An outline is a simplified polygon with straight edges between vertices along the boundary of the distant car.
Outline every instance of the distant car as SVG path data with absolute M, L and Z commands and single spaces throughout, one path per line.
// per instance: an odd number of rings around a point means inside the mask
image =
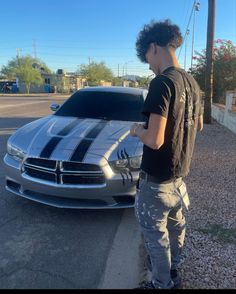
M 139 139 L 130 136 L 129 131 L 132 122 L 143 122 L 144 118 L 141 113 L 142 107 L 147 94 L 147 90 L 138 88 L 114 87 L 90 87 L 77 91 L 61 105 L 51 104 L 51 109 L 56 112 L 51 115 L 38 119 L 18 129 L 9 139 L 7 145 L 7 153 L 4 158 L 6 174 L 6 189 L 15 194 L 38 202 L 57 207 L 66 208 L 122 208 L 133 207 L 136 190 L 135 186 L 139 173 L 143 146 Z

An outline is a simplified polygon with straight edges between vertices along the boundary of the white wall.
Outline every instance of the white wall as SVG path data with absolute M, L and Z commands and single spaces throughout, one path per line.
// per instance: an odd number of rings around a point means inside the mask
M 230 91 L 229 90 L 226 94 L 226 105 L 224 106 L 216 104 L 213 104 L 212 107 L 212 116 L 213 118 L 236 134 L 236 111 L 233 111 L 232 108 L 232 104 L 235 104 L 236 94 L 236 92 Z

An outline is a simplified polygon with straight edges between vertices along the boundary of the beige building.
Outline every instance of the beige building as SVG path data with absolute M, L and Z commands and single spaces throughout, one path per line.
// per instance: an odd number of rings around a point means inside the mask
M 41 75 L 43 80 L 43 84 L 38 86 L 36 85 L 31 85 L 30 89 L 30 93 L 72 93 L 82 88 L 90 86 L 86 79 L 79 75 L 73 72 L 65 72 L 59 68 L 55 74 L 49 74 L 41 71 Z M 137 81 L 125 79 L 123 81 L 123 87 L 138 87 L 139 85 Z M 27 91 L 26 87 L 23 83 L 19 83 L 19 93 L 26 93 Z M 112 83 L 101 79 L 100 86 L 112 86 Z
M 123 80 L 123 87 L 138 87 L 139 85 L 140 84 L 136 81 L 130 80 Z
M 62 71 L 58 70 L 56 74 L 52 74 L 42 73 L 41 74 L 43 80 L 43 84 L 38 86 L 36 85 L 31 85 L 30 89 L 30 93 L 51 93 L 55 92 L 62 93 L 72 93 L 81 88 L 86 87 L 87 83 L 86 79 L 74 73 L 65 73 Z M 22 93 L 28 92 L 27 91 L 25 84 L 19 82 L 19 92 Z
M 112 86 L 112 82 L 108 82 L 103 80 L 101 80 L 100 85 L 101 86 L 107 87 Z
M 30 93 L 50 93 L 52 89 L 51 88 L 52 74 L 41 73 L 42 78 L 43 80 L 43 84 L 39 85 L 31 85 L 30 88 Z M 19 80 L 19 93 L 26 93 L 27 91 L 26 85 Z
M 56 76 L 55 74 L 55 79 L 54 83 L 53 83 L 56 88 L 54 89 L 58 92 L 63 92 L 72 93 L 82 88 L 90 86 L 86 78 L 83 77 L 78 74 L 72 72 L 72 73 L 69 72 L 65 73 L 61 70 L 58 70 Z M 102 80 L 101 79 L 100 86 L 112 86 L 112 82 L 109 82 Z

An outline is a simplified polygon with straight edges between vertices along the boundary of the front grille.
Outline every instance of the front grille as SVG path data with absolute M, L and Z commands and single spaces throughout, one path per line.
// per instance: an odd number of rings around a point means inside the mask
M 101 169 L 98 165 L 81 163 L 65 161 L 60 161 L 50 160 L 38 158 L 27 158 L 24 163 L 22 169 L 22 173 L 30 177 L 41 180 L 47 181 L 58 184 L 69 185 L 100 185 L 105 183 L 105 178 L 103 173 Z
M 121 204 L 133 205 L 135 201 L 135 198 L 132 196 L 127 196 L 123 195 L 121 196 L 113 196 L 113 199 L 117 202 L 115 203 L 119 204 L 123 205 Z
M 31 167 L 25 167 L 25 172 L 28 176 L 39 179 L 53 182 L 56 182 L 56 174 L 54 173 L 50 173 L 50 172 L 37 169 L 35 169 Z
M 105 181 L 104 176 L 100 176 L 82 175 L 62 175 L 62 183 L 65 184 L 103 184 Z
M 71 171 L 92 172 L 101 172 L 101 170 L 99 166 L 92 164 L 80 163 L 74 162 L 70 162 L 64 161 L 66 162 L 62 162 L 62 167 L 63 171 Z
M 7 187 L 12 188 L 10 189 L 14 190 L 18 192 L 20 189 L 21 185 L 13 181 L 9 180 L 7 180 L 6 183 Z
M 56 170 L 56 167 L 57 161 L 53 160 L 50 160 L 38 158 L 27 158 L 25 162 L 25 163 L 27 166 L 30 165 L 40 168 L 40 167 L 42 168 L 46 168 L 52 170 Z

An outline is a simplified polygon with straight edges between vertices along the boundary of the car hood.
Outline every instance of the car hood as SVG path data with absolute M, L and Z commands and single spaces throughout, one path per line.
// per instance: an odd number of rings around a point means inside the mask
M 130 136 L 129 131 L 132 122 L 126 121 L 108 121 L 97 119 L 66 117 L 53 115 L 37 120 L 21 128 L 10 138 L 10 142 L 17 147 L 23 150 L 28 156 L 55 159 L 58 160 L 65 160 L 87 162 L 94 156 L 104 157 L 108 160 L 116 160 L 117 158 L 132 157 L 137 155 L 141 155 L 142 150 L 142 145 L 138 139 Z

